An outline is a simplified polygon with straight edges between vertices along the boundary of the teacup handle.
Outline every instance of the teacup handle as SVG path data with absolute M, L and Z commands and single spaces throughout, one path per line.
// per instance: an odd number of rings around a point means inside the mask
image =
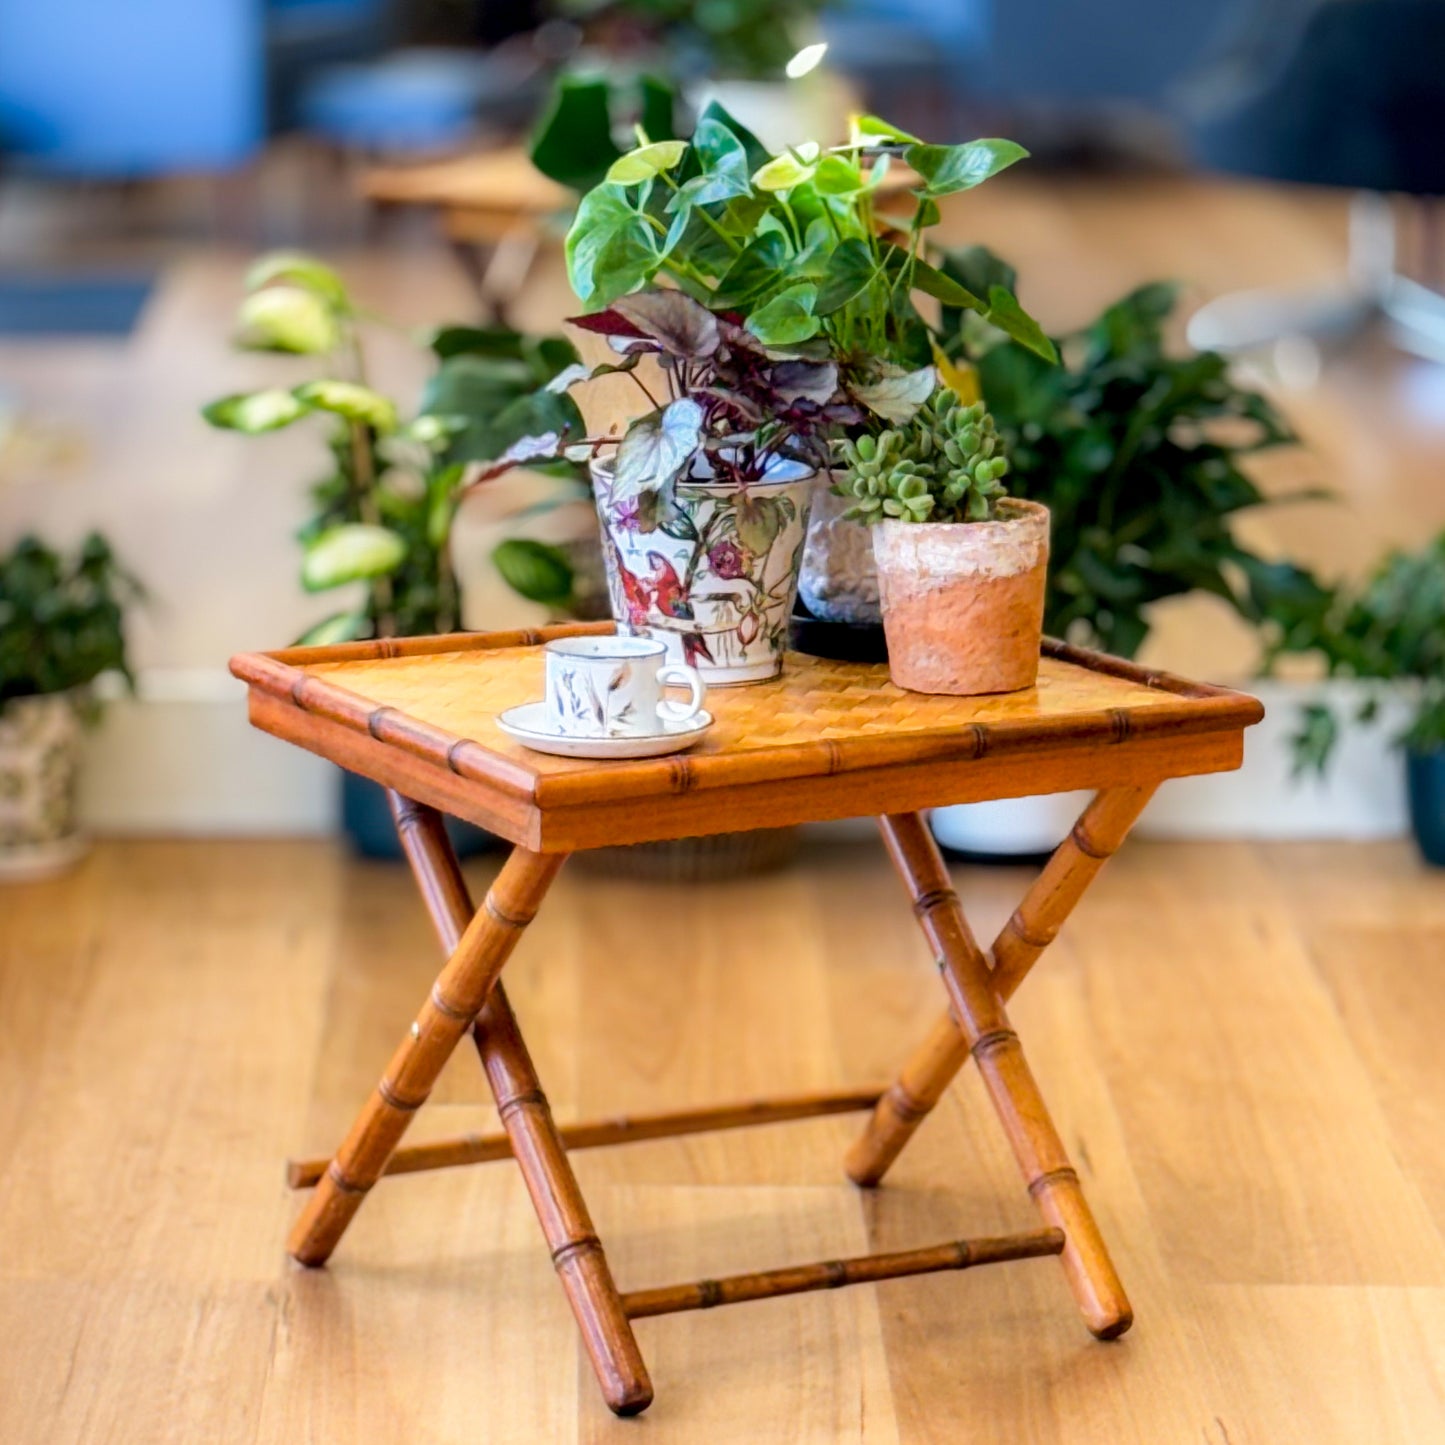
M 701 708 L 706 689 L 703 681 L 695 668 L 685 664 L 666 664 L 658 670 L 658 680 L 660 685 L 688 686 L 691 694 L 689 702 L 685 705 L 668 699 L 661 700 L 658 705 L 658 715 L 668 722 L 685 722 L 696 716 Z

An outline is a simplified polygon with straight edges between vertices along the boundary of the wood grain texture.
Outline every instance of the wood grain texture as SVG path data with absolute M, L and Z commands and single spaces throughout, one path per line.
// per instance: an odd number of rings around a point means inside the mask
M 496 727 L 499 712 L 542 696 L 544 641 L 600 628 L 575 624 L 536 631 L 362 643 L 233 657 L 231 670 L 250 686 L 253 724 L 421 801 L 477 822 L 534 851 L 549 852 L 832 818 L 903 811 L 954 802 L 1084 787 L 1149 786 L 1166 777 L 1231 769 L 1240 763 L 1243 730 L 1263 716 L 1259 702 L 1248 696 L 1046 640 L 1038 686 L 1010 694 L 963 699 L 915 694 L 893 686 L 883 665 L 845 664 L 793 654 L 778 680 L 708 694 L 716 725 L 694 750 L 661 759 L 600 763 L 557 758 L 525 749 Z
M 1445 976 L 1445 891 L 1403 845 L 1204 846 L 1134 842 L 1104 870 L 1010 1010 L 1140 1315 L 1134 1331 L 1106 1349 L 1084 1337 L 1055 1267 L 1041 1261 L 637 1323 L 660 1396 L 643 1424 L 650 1440 L 721 1445 L 759 1436 L 813 1442 L 978 1441 L 988 1445 L 1259 1445 L 1434 1441 L 1445 1413 L 1445 1249 L 1440 1216 L 1445 1087 L 1430 1029 Z M 373 1190 L 333 1271 L 296 1271 L 282 1249 L 294 1202 L 278 1185 L 279 1155 L 340 1130 L 437 964 L 405 874 L 345 860 L 327 844 L 107 843 L 71 878 L 3 893 L 0 940 L 0 1439 L 17 1445 L 476 1442 L 539 1445 L 630 1439 L 597 1398 L 521 1181 L 507 1165 L 439 1172 Z M 763 885 L 661 890 L 564 873 L 508 968 L 509 989 L 561 1121 L 638 1110 L 655 1090 L 682 1104 L 883 1077 L 938 1015 L 938 986 L 887 864 L 875 846 L 829 848 Z M 852 1118 L 660 1141 L 574 1160 L 624 1287 L 1030 1227 L 1015 1167 L 976 1080 L 965 1072 L 899 1160 L 888 1188 L 860 1196 L 837 1172 Z M 416 1129 L 495 1128 L 475 1059 L 459 1054 Z M 994 935 L 1029 882 L 1023 869 L 950 870 L 982 937 Z M 683 910 L 696 937 L 694 967 L 664 945 L 620 958 L 624 930 Z M 467 870 L 479 895 L 499 865 L 484 858 Z

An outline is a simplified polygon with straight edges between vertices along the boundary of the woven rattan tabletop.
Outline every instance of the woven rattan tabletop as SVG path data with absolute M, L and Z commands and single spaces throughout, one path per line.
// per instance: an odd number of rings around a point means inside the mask
M 701 743 L 686 753 L 641 762 L 601 762 L 560 758 L 529 751 L 497 728 L 498 713 L 542 696 L 542 643 L 552 636 L 607 629 L 574 627 L 513 634 L 479 634 L 244 655 L 231 666 L 253 689 L 253 718 L 259 725 L 397 786 L 378 766 L 359 766 L 356 750 L 342 747 L 334 727 L 533 807 L 565 807 L 920 765 L 1043 755 L 1060 749 L 1156 747 L 1165 741 L 1240 731 L 1262 715 L 1257 701 L 1241 694 L 1188 682 L 1052 643 L 1046 647 L 1036 688 L 974 699 L 912 694 L 892 685 L 885 665 L 841 663 L 791 653 L 780 678 L 744 687 L 709 689 L 706 705 L 716 722 Z M 1182 756 L 1174 772 L 1211 770 L 1190 765 Z

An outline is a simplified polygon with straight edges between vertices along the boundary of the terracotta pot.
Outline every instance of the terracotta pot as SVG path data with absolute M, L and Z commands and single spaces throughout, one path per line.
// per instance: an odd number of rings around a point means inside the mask
M 742 486 L 704 480 L 677 482 L 670 503 L 651 495 L 619 499 L 611 491 L 612 459 L 593 463 L 596 501 L 601 523 L 613 615 L 620 627 L 662 639 L 668 648 L 668 661 L 695 666 L 709 687 L 767 680 L 781 672 L 816 474 L 798 462 L 780 461 L 765 480 Z
M 84 854 L 87 844 L 77 817 L 77 785 L 80 761 L 82 694 L 70 692 L 13 699 L 0 708 L 0 880 L 39 878 L 62 870 Z
M 916 523 L 888 520 L 873 528 L 892 681 L 917 692 L 968 695 L 1017 691 L 1035 684 L 1039 659 L 1049 542 L 1049 513 L 1038 503 L 1012 498 L 1001 501 L 997 520 L 975 523 Z

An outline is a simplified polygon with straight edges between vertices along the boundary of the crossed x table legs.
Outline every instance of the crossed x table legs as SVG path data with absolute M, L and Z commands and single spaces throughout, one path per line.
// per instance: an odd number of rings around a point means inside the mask
M 288 1250 L 304 1266 L 324 1265 L 371 1187 L 382 1176 L 513 1156 L 522 1174 L 607 1403 L 617 1414 L 636 1414 L 652 1400 L 652 1388 L 630 1321 L 643 1316 L 1056 1253 L 1091 1331 L 1111 1339 L 1130 1327 L 1132 1311 L 1003 1007 L 1149 799 L 1152 787 L 1111 789 L 1098 795 L 1048 864 L 994 945 L 990 960 L 971 933 L 936 846 L 918 813 L 882 817 L 882 833 L 937 958 L 950 1008 L 892 1086 L 557 1127 L 498 977 L 524 929 L 534 916 L 566 856 L 515 849 L 478 910 L 474 909 L 438 812 L 392 794 L 400 836 L 448 960 L 369 1101 L 332 1159 L 295 1162 L 287 1175 L 293 1187 L 316 1186 L 291 1233 Z M 846 1158 L 847 1172 L 860 1185 L 876 1185 L 968 1058 L 975 1059 L 1045 1227 L 1029 1233 L 814 1264 L 626 1293 L 618 1291 L 568 1159 L 567 1150 L 866 1109 L 872 1118 Z M 471 1031 L 506 1132 L 404 1149 L 398 1143 L 458 1043 Z

